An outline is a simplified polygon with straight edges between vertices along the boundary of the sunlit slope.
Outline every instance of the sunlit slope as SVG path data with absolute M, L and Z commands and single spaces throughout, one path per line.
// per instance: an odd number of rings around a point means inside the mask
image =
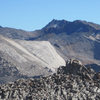
M 0 36 L 0 51 L 4 54 L 4 58 L 8 61 L 12 63 L 17 66 L 18 71 L 22 74 L 24 75 L 31 76 L 46 75 L 51 73 L 55 71 L 56 69 L 57 68 L 62 65 L 65 65 L 65 62 L 62 57 L 60 57 L 53 46 L 47 41 L 32 41 L 18 40 L 14 40 L 6 38 L 2 36 Z

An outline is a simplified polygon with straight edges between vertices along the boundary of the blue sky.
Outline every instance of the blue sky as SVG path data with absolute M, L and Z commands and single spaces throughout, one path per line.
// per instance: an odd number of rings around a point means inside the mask
M 32 31 L 36 29 L 40 29 L 46 25 L 49 22 L 53 19 L 64 19 L 69 21 L 78 20 L 86 20 L 92 22 L 94 22 L 100 24 L 100 0 L 0 0 L 0 25 L 4 27 L 10 27 Z

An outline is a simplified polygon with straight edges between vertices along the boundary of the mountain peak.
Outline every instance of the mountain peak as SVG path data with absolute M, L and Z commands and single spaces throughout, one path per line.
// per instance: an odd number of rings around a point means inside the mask
M 0 28 L 3 28 L 1 25 Z
M 60 26 L 67 23 L 67 21 L 65 20 L 59 20 L 53 19 L 52 21 L 47 24 L 44 28 L 53 28 L 62 27 Z
M 54 19 L 49 23 L 53 22 L 57 22 L 55 23 L 62 22 L 67 22 L 67 21 L 63 19 L 61 20 Z
M 94 32 L 98 29 L 100 29 L 100 25 L 99 25 L 85 21 L 81 20 L 76 20 L 72 22 L 64 20 L 58 20 L 54 19 L 46 25 L 42 30 L 46 33 L 54 33 L 58 34 L 61 33 L 65 33 L 69 34 L 77 32 Z
M 90 23 L 84 20 L 76 20 L 74 21 L 72 22 L 74 23 L 78 23 L 86 24 Z

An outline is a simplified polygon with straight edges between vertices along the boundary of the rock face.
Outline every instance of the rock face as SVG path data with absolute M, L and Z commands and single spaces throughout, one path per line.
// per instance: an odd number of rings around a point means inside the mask
M 66 63 L 66 66 L 62 66 L 58 68 L 57 73 L 54 74 L 46 77 L 42 77 L 39 79 L 26 79 L 28 80 L 22 79 L 18 80 L 12 83 L 7 84 L 3 85 L 0 86 L 0 100 L 100 100 L 100 73 L 96 73 L 95 71 L 90 68 L 87 68 L 78 61 L 76 60 L 71 60 Z

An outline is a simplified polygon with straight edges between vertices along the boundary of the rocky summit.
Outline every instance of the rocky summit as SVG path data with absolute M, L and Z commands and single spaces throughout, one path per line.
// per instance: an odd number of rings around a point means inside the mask
M 6 84 L 0 86 L 0 100 L 100 100 L 100 73 L 95 72 L 93 69 L 85 67 L 80 61 L 76 60 L 70 60 L 66 62 L 66 66 L 62 66 L 58 68 L 57 72 L 49 76 L 43 77 L 36 79 L 20 79 L 14 82 Z

